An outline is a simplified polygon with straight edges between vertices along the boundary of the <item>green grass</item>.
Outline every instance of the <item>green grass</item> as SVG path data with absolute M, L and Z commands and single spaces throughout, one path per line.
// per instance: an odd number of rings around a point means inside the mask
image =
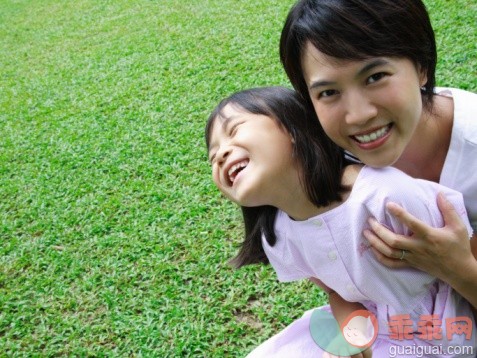
M 236 207 L 222 198 L 212 184 L 203 141 L 203 128 L 208 114 L 221 98 L 241 88 L 271 84 L 288 85 L 278 59 L 278 37 L 291 1 L 265 1 L 241 2 L 229 0 L 157 1 L 56 1 L 0 0 L 0 353 L 7 356 L 208 356 L 244 356 L 250 349 L 300 316 L 305 310 L 325 302 L 324 294 L 306 282 L 279 284 L 271 268 L 259 266 L 233 271 L 227 264 L 241 238 L 240 215 Z M 476 6 L 473 0 L 426 0 L 436 27 L 440 56 L 437 84 L 477 91 Z

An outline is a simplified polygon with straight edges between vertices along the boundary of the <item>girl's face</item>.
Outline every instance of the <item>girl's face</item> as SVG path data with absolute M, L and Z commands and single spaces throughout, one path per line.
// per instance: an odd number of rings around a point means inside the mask
M 236 203 L 243 206 L 278 205 L 276 201 L 280 196 L 284 196 L 290 185 L 298 185 L 293 178 L 292 142 L 291 137 L 275 120 L 267 116 L 249 113 L 237 106 L 228 103 L 224 108 L 221 116 L 215 118 L 210 135 L 209 158 L 212 167 L 213 181 L 222 193 Z
M 363 60 L 341 60 L 325 55 L 308 42 L 302 61 L 304 76 L 313 105 L 323 128 L 329 137 L 337 144 L 357 157 L 366 164 L 376 167 L 390 166 L 397 161 L 410 141 L 422 114 L 422 103 L 420 88 L 427 80 L 425 73 L 418 70 L 410 60 L 404 58 L 386 57 L 374 57 Z

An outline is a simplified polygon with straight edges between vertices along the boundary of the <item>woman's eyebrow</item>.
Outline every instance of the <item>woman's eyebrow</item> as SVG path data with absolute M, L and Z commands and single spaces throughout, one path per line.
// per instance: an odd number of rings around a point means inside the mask
M 357 76 L 360 76 L 376 67 L 389 64 L 389 63 L 390 62 L 385 59 L 381 58 L 377 58 L 368 63 L 362 68 L 361 68 L 357 74 Z
M 324 81 L 315 81 L 310 84 L 309 89 L 310 90 L 316 89 L 316 88 L 320 87 L 324 87 L 329 86 L 334 84 L 335 82 L 323 80 Z

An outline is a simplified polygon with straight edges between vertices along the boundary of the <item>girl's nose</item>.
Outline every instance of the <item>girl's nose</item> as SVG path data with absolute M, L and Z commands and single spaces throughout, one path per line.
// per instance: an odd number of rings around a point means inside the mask
M 231 149 L 229 146 L 225 146 L 225 147 L 219 149 L 216 154 L 216 159 L 218 164 L 221 165 L 224 163 L 230 154 L 231 153 Z
M 349 94 L 346 99 L 346 123 L 351 124 L 360 125 L 365 123 L 369 120 L 377 116 L 377 108 L 371 101 L 368 97 L 362 94 L 358 91 Z

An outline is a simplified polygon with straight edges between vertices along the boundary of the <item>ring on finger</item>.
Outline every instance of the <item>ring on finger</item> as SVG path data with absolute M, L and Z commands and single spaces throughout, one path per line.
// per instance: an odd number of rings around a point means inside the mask
M 399 260 L 403 260 L 407 251 L 403 249 L 401 251 L 401 255 L 399 259 Z

